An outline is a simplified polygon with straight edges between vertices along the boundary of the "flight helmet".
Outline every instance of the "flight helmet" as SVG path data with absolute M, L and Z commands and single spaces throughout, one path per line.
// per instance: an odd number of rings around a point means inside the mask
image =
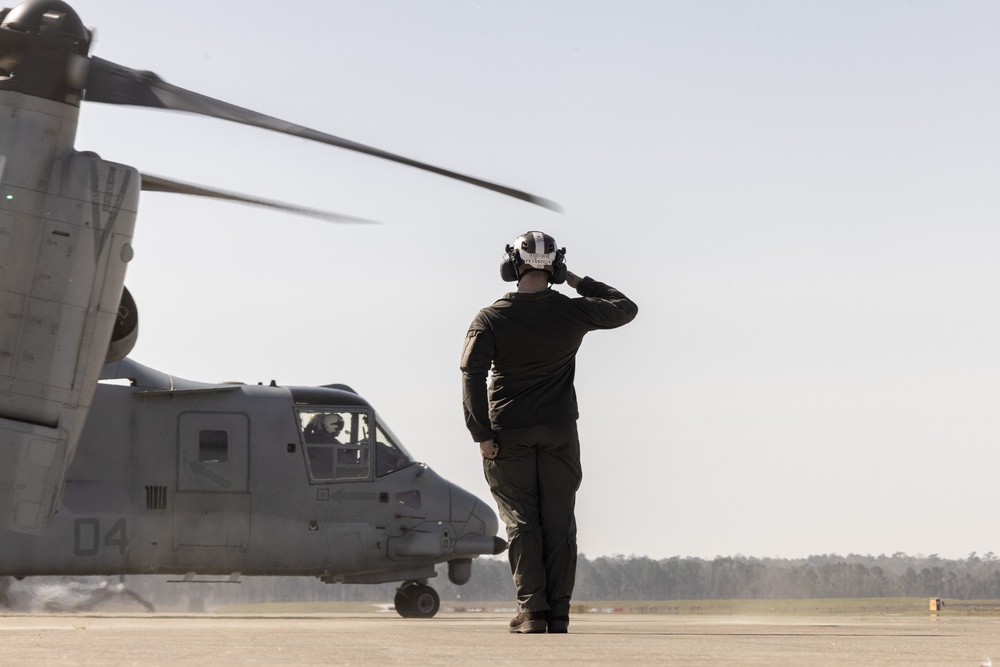
M 334 435 L 338 435 L 344 426 L 344 419 L 338 414 L 335 413 L 326 415 L 322 419 L 322 426 L 323 430 Z
M 517 237 L 512 245 L 507 245 L 500 267 L 501 277 L 506 282 L 516 282 L 529 270 L 541 270 L 547 273 L 552 284 L 561 284 L 566 280 L 565 248 L 558 248 L 555 239 L 549 235 L 538 231 L 529 231 Z

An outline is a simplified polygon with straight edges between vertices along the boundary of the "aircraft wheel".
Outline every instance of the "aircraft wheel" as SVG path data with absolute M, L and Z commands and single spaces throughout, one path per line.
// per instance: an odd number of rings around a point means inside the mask
M 438 611 L 440 607 L 439 595 L 432 587 L 421 584 L 411 584 L 398 589 L 394 599 L 396 611 L 404 618 L 432 618 Z

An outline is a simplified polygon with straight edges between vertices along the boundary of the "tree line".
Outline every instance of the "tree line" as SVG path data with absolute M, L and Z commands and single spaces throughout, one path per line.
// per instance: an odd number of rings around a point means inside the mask
M 991 552 L 980 557 L 974 552 L 964 559 L 950 560 L 936 556 L 910 556 L 903 553 L 875 556 L 849 555 L 845 557 L 833 554 L 797 559 L 760 558 L 737 556 L 708 559 L 675 557 L 657 560 L 642 556 L 579 557 L 574 597 L 582 601 L 784 599 L 911 597 L 938 597 L 961 600 L 1000 599 L 1000 560 Z M 506 560 L 476 560 L 473 580 L 464 587 L 437 586 L 442 597 L 489 600 L 513 599 L 513 589 Z
M 657 560 L 642 556 L 579 557 L 574 598 L 580 601 L 631 601 L 931 597 L 959 600 L 1000 599 L 1000 560 L 991 552 L 979 557 L 975 552 L 962 560 L 900 553 L 874 556 L 828 554 L 799 559 L 759 558 L 738 555 L 712 558 L 674 557 Z M 128 576 L 123 580 L 128 590 L 148 600 L 160 611 L 216 609 L 224 605 L 272 602 L 323 602 L 327 601 L 392 602 L 398 584 L 360 585 L 322 583 L 312 577 L 245 577 L 240 585 L 168 583 L 177 577 L 151 576 Z M 437 590 L 443 603 L 510 602 L 513 607 L 515 595 L 506 558 L 502 556 L 475 559 L 472 580 L 462 587 L 448 582 L 446 565 L 438 566 L 438 576 L 428 582 Z M 59 578 L 47 577 L 7 583 L 8 605 L 24 607 L 25 599 L 72 584 L 78 588 L 119 583 L 117 578 Z M 0 583 L 0 604 L 4 597 L 4 586 Z
M 741 557 L 719 557 L 709 560 L 675 557 L 657 561 L 643 557 L 614 557 L 582 562 L 578 568 L 576 596 L 584 600 L 684 600 L 933 597 L 956 599 L 1000 599 L 1000 563 L 992 553 L 980 557 L 973 553 L 966 559 L 946 560 L 934 555 L 926 557 L 898 553 L 890 556 L 823 555 L 800 559 L 774 559 Z

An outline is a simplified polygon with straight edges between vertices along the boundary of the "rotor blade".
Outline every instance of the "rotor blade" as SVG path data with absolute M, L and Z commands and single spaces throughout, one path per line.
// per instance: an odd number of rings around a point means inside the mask
M 562 208 L 553 201 L 518 190 L 420 162 L 252 111 L 169 84 L 152 72 L 134 70 L 97 57 L 92 57 L 85 96 L 87 101 L 148 107 L 184 111 L 271 130 L 366 154 L 406 165 L 484 188 L 559 212 Z
M 141 174 L 141 187 L 142 191 L 165 192 L 233 201 L 272 208 L 292 213 L 311 217 L 334 223 L 347 224 L 381 224 L 375 221 L 282 203 L 204 187 L 148 174 Z

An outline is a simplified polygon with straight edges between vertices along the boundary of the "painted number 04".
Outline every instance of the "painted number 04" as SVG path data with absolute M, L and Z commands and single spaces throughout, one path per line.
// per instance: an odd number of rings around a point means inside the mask
M 98 553 L 102 545 L 100 521 L 96 518 L 80 518 L 75 520 L 74 527 L 74 546 L 73 553 L 77 556 L 92 556 Z M 126 521 L 124 517 L 117 520 L 103 538 L 103 547 L 117 547 L 119 554 L 124 555 L 128 545 L 126 525 Z

